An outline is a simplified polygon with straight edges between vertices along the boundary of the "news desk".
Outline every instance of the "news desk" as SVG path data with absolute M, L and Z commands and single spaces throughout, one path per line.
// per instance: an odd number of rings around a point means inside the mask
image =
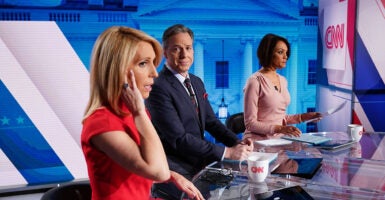
M 209 166 L 204 169 L 194 177 L 193 182 L 200 190 L 206 199 L 262 199 L 267 198 L 262 196 L 258 198 L 258 194 L 267 194 L 272 191 L 293 186 L 300 186 L 315 199 L 385 199 L 385 132 L 375 132 L 371 133 L 364 133 L 360 141 L 343 148 L 335 150 L 323 150 L 308 144 L 299 142 L 293 142 L 289 144 L 277 146 L 265 146 L 254 142 L 254 151 L 272 153 L 278 153 L 277 159 L 269 165 L 270 171 L 280 164 L 285 154 L 289 153 L 296 156 L 306 158 L 323 158 L 321 167 L 317 171 L 312 178 L 308 179 L 290 175 L 281 175 L 269 174 L 265 181 L 261 183 L 256 183 L 250 180 L 247 175 L 247 171 L 239 168 L 239 162 L 225 160 L 219 163 L 215 163 L 214 168 Z M 347 139 L 348 135 L 344 132 L 317 132 L 315 133 L 305 133 L 330 137 L 334 139 Z M 208 171 L 220 174 L 221 179 L 231 176 L 231 181 L 221 180 L 209 180 L 204 177 Z M 182 198 L 188 198 L 182 195 Z

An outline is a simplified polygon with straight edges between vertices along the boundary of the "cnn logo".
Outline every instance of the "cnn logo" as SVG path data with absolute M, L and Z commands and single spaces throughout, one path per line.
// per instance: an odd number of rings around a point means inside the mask
M 326 30 L 324 39 L 325 39 L 326 48 L 330 49 L 335 48 L 343 48 L 344 46 L 344 29 L 345 25 L 343 24 L 336 24 L 338 25 L 334 25 L 328 26 Z
M 264 171 L 264 167 L 257 167 L 253 166 L 252 168 L 251 166 L 251 172 L 254 173 L 263 173 Z

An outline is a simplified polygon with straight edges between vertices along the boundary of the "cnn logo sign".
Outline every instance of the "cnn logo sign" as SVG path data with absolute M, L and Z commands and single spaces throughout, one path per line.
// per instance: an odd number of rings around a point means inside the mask
M 325 32 L 325 38 L 324 36 L 326 48 L 331 49 L 336 48 L 343 48 L 344 46 L 344 34 L 345 24 L 341 23 L 343 24 L 340 24 L 328 26 Z

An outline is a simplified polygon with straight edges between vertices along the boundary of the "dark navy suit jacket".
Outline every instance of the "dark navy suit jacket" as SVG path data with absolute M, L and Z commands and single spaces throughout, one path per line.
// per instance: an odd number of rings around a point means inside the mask
M 204 85 L 201 79 L 193 74 L 189 74 L 190 79 L 195 92 L 199 107 L 199 116 L 198 116 L 186 90 L 179 80 L 177 79 L 167 67 L 164 67 L 156 79 L 149 97 L 146 101 L 146 105 L 151 115 L 152 121 L 160 137 L 166 153 L 170 169 L 190 178 L 206 165 L 212 162 L 221 160 L 224 152 L 224 145 L 216 144 L 204 140 L 204 130 L 208 132 L 218 141 L 229 147 L 234 146 L 239 140 L 236 135 L 224 126 L 216 117 L 208 100 L 208 96 L 205 90 Z

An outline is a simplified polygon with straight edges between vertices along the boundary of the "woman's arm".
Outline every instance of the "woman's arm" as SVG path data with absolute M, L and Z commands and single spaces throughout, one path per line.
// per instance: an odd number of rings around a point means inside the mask
M 191 199 L 202 200 L 204 199 L 200 191 L 196 188 L 194 184 L 181 175 L 176 172 L 172 171 L 170 171 L 171 174 L 170 181 L 174 183 L 178 189 L 179 189 L 187 194 Z
M 287 115 L 286 118 L 287 124 L 296 124 L 304 122 L 317 122 L 322 119 L 322 114 L 319 112 L 308 112 L 306 113 L 290 115 Z
M 136 85 L 135 78 L 131 70 L 131 81 L 123 92 L 122 98 L 133 116 L 135 125 L 138 131 L 140 138 L 140 145 L 137 145 L 127 133 L 120 131 L 112 131 L 103 133 L 93 137 L 90 142 L 126 169 L 141 176 L 157 181 L 164 181 L 170 179 L 170 173 L 165 153 L 159 137 L 146 112 L 143 100 L 141 94 Z

